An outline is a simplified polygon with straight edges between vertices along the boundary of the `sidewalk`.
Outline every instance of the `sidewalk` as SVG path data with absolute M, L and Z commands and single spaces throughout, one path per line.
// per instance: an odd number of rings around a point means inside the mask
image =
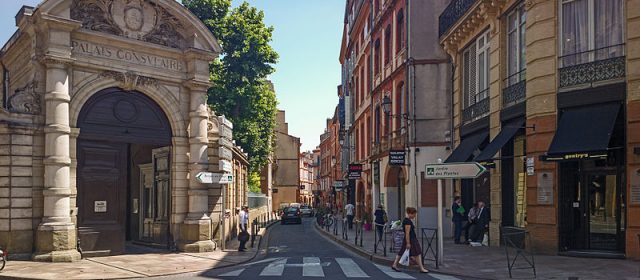
M 219 248 L 213 252 L 201 253 L 174 253 L 133 245 L 128 246 L 134 253 L 112 256 L 88 258 L 72 263 L 48 263 L 28 261 L 8 261 L 6 267 L 0 273 L 0 279 L 114 279 L 151 277 L 198 272 L 203 272 L 214 269 L 236 265 L 250 261 L 261 251 L 267 246 L 261 242 L 267 230 L 264 227 L 256 238 L 253 249 L 250 240 L 247 244 L 247 252 L 237 252 L 239 243 L 236 239 L 227 243 L 227 250 L 223 251 Z
M 537 279 L 568 279 L 572 280 L 585 279 L 640 279 L 640 262 L 625 260 L 582 258 L 542 255 L 535 255 Z M 425 261 L 427 268 L 440 273 L 488 279 L 508 279 L 509 277 L 504 247 L 472 247 L 468 245 L 455 245 L 452 240 L 445 240 L 444 248 L 444 264 L 436 270 L 434 261 Z M 379 246 L 377 254 L 374 254 L 374 231 L 364 231 L 361 248 L 359 240 L 355 245 L 355 230 L 348 230 L 348 240 L 344 240 L 342 234 L 342 222 L 341 218 L 338 223 L 338 235 L 333 235 L 333 228 L 330 233 L 316 225 L 316 229 L 331 239 L 357 253 L 378 263 L 390 265 L 397 253 L 389 252 L 392 246 L 391 235 L 388 235 L 387 248 L 387 257 L 383 256 L 382 250 Z M 513 279 L 534 279 L 532 269 L 515 269 L 513 273 Z M 519 264 L 527 264 L 519 259 L 515 267 Z M 426 250 L 427 244 L 420 244 Z M 420 238 L 420 231 L 417 236 Z

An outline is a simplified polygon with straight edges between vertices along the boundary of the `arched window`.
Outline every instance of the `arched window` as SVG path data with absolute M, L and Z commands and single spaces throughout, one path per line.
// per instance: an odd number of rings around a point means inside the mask
M 400 9 L 397 14 L 396 33 L 396 53 L 400 52 L 404 47 L 405 45 L 405 41 L 404 36 L 405 38 L 404 18 L 404 14 L 403 9 Z
M 381 65 L 380 64 L 380 39 L 378 39 L 375 41 L 374 48 L 374 75 L 375 75 L 379 74 Z

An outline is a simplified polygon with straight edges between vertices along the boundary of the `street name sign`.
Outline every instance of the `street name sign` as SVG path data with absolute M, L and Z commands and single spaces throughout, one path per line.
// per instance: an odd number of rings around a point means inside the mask
M 222 159 L 231 160 L 233 159 L 233 155 L 232 151 L 229 148 L 222 146 L 218 148 L 219 153 L 219 157 Z
M 426 165 L 425 179 L 471 179 L 476 178 L 486 171 L 486 168 L 480 164 L 476 162 L 471 162 L 467 163 L 456 163 L 434 164 L 430 164 Z
M 233 180 L 233 174 L 223 173 L 201 172 L 200 172 L 196 174 L 196 178 L 200 183 L 209 184 L 215 183 L 220 184 L 228 184 L 232 182 Z
M 221 171 L 230 172 L 232 172 L 233 168 L 232 164 L 230 161 L 226 160 L 219 160 L 219 168 L 217 168 Z

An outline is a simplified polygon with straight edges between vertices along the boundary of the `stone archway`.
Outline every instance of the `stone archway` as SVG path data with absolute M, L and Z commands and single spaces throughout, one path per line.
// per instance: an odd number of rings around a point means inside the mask
M 170 238 L 170 182 L 160 177 L 170 172 L 170 163 L 171 130 L 169 122 L 163 110 L 152 100 L 140 92 L 126 91 L 119 88 L 109 88 L 95 93 L 85 103 L 80 111 L 77 125 L 80 130 L 76 146 L 77 153 L 77 193 L 76 204 L 78 208 L 77 220 L 79 244 L 85 256 L 116 254 L 125 252 L 125 240 L 145 241 L 159 245 L 167 245 Z
M 406 175 L 404 168 L 396 166 L 387 168 L 384 181 L 387 188 L 387 205 L 386 205 L 389 215 L 395 219 L 401 219 L 404 215 L 404 209 L 406 205 L 405 187 L 407 182 Z

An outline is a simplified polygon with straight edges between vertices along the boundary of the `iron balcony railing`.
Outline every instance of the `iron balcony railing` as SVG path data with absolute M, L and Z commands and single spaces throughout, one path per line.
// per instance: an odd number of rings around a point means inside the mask
M 462 111 L 462 119 L 463 123 L 471 122 L 480 118 L 488 114 L 490 107 L 490 100 L 488 97 L 488 92 L 489 88 L 484 90 L 475 97 L 477 98 L 480 96 L 484 96 L 484 98 L 470 105 Z
M 559 73 L 559 87 L 562 88 L 610 80 L 624 78 L 626 74 L 625 69 L 625 44 L 619 44 L 610 46 L 568 55 L 562 56 L 559 59 L 560 66 Z
M 517 104 L 525 100 L 526 94 L 526 69 L 524 69 L 519 72 L 515 73 L 508 77 L 504 80 L 505 84 L 505 88 L 503 90 L 502 98 L 503 104 L 503 108 Z
M 453 0 L 447 7 L 439 16 L 439 35 L 440 37 L 448 31 L 478 0 Z

